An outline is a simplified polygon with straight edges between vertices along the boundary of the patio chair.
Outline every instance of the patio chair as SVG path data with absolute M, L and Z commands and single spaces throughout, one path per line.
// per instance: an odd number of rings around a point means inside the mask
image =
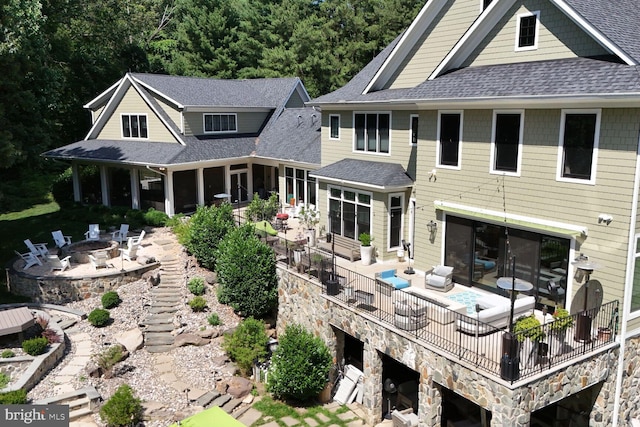
M 67 256 L 61 259 L 56 255 L 48 255 L 47 260 L 52 270 L 56 270 L 65 271 L 66 269 L 71 267 L 70 260 L 71 256 Z
M 129 226 L 129 224 L 121 224 L 119 230 L 112 232 L 112 240 L 116 240 L 121 244 L 123 243 L 124 239 L 126 239 L 128 234 Z
M 48 254 L 48 249 L 45 243 L 35 243 L 35 244 L 30 241 L 30 239 L 25 239 L 24 242 L 27 247 L 31 253 L 38 257 L 42 257 L 44 259 Z
M 70 245 L 71 243 L 71 236 L 67 236 L 63 234 L 61 230 L 55 230 L 57 231 L 52 231 L 52 234 L 56 247 L 61 248 L 65 246 L 66 245 Z
M 41 266 L 43 264 L 37 256 L 30 252 L 22 253 L 19 252 L 14 250 L 15 254 L 19 256 L 25 263 L 23 270 L 26 270 L 31 267 L 37 264 Z
M 144 230 L 140 233 L 140 235 L 132 237 L 133 241 L 134 244 L 140 245 L 146 233 Z
M 89 254 L 88 256 L 90 260 L 91 263 L 96 270 L 99 268 L 107 268 L 111 266 L 109 265 L 107 261 L 109 260 L 107 252 L 103 251 L 97 251 L 93 254 Z
M 99 240 L 100 238 L 100 233 L 99 224 L 90 224 L 89 227 L 88 231 L 84 233 L 85 236 L 85 240 Z
M 140 245 L 136 243 L 134 238 L 129 238 L 128 240 L 127 247 L 125 248 L 120 248 L 121 256 L 129 261 L 134 261 L 137 257 L 137 251 Z

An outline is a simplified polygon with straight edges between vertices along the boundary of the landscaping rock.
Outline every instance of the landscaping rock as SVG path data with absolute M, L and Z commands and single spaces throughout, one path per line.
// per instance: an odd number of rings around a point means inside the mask
M 176 336 L 174 344 L 177 348 L 178 347 L 189 345 L 202 346 L 207 344 L 211 341 L 207 339 L 194 334 L 186 333 L 188 334 L 181 334 Z
M 208 284 L 213 285 L 217 283 L 217 274 L 214 272 L 208 272 L 204 277 L 204 279 Z
M 142 348 L 144 340 L 142 332 L 137 328 L 135 328 L 124 332 L 120 334 L 116 335 L 115 340 L 120 344 L 130 353 L 132 353 Z
M 231 395 L 235 398 L 242 398 L 250 393 L 253 387 L 253 383 L 249 380 L 245 378 L 241 377 L 234 377 L 230 379 L 228 384 L 227 393 Z
M 216 329 L 204 329 L 206 330 L 201 330 L 196 332 L 200 337 L 209 339 L 218 337 L 220 332 Z

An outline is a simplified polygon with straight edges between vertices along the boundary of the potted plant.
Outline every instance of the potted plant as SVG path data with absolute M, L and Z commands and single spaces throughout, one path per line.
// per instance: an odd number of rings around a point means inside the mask
M 300 229 L 297 234 L 294 242 L 292 246 L 293 250 L 294 257 L 294 261 L 295 265 L 299 266 L 302 261 L 302 257 L 305 251 L 304 247 L 307 242 L 307 238 L 304 235 Z
M 359 240 L 361 244 L 360 248 L 361 256 L 361 260 L 363 265 L 369 265 L 372 263 L 373 253 L 373 246 L 370 245 L 373 239 L 368 232 L 364 232 L 359 235 Z
M 551 333 L 552 347 L 552 351 L 554 351 L 555 355 L 559 355 L 563 352 L 566 339 L 566 330 L 573 326 L 573 318 L 565 308 L 557 308 L 552 315 L 554 320 L 549 326 Z
M 514 326 L 514 333 L 519 343 L 521 343 L 520 368 L 522 369 L 528 365 L 533 357 L 534 364 L 537 360 L 538 346 L 546 337 L 540 322 L 534 315 L 529 315 L 531 316 L 520 317 L 516 322 Z
M 319 223 L 320 219 L 320 214 L 318 210 L 312 208 L 308 205 L 304 205 L 301 209 L 299 213 L 299 217 L 302 224 L 306 227 L 307 233 L 309 240 L 309 246 L 315 247 L 316 243 L 316 233 L 315 226 Z

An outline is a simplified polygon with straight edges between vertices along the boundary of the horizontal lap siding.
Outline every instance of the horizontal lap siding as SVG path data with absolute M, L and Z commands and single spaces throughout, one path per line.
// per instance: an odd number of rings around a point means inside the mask
M 168 103 L 163 99 L 155 95 L 154 98 L 173 122 L 178 129 L 180 129 L 181 125 L 180 111 L 179 111 L 172 105 Z
M 244 112 L 240 113 L 237 113 L 237 134 L 253 134 L 259 131 L 267 117 L 269 113 L 265 112 Z M 203 114 L 207 114 L 200 112 L 190 112 L 184 114 L 185 135 L 209 135 L 213 136 L 218 135 L 232 135 L 235 133 L 223 134 L 210 133 L 206 134 L 204 132 Z M 231 114 L 235 112 L 231 111 L 229 112 L 216 112 L 211 114 Z
M 480 13 L 480 0 L 449 1 L 437 15 L 435 19 L 427 29 L 414 48 L 399 67 L 397 72 L 390 80 L 388 87 L 394 89 L 412 87 L 424 81 L 439 64 L 477 17 Z
M 138 93 L 131 86 L 125 94 L 119 104 L 98 135 L 98 139 L 117 140 L 123 139 L 122 135 L 121 114 L 147 114 L 148 138 L 147 140 L 152 141 L 177 143 L 175 138 Z M 130 140 L 135 143 L 135 138 Z
M 523 4 L 517 3 L 491 31 L 463 64 L 464 67 L 521 62 L 602 55 L 607 55 L 607 51 L 569 19 L 564 13 L 547 1 L 531 0 Z M 517 14 L 540 11 L 538 48 L 534 50 L 522 51 L 515 51 L 515 45 L 517 26 Z
M 464 111 L 463 147 L 460 170 L 438 169 L 436 180 L 429 181 L 430 170 L 435 163 L 436 139 L 435 131 L 421 133 L 428 139 L 420 141 L 418 164 L 427 166 L 418 168 L 417 185 L 418 208 L 415 229 L 420 230 L 437 215 L 432 201 L 439 200 L 502 212 L 503 200 L 509 213 L 584 226 L 589 228 L 589 237 L 577 249 L 604 263 L 605 269 L 593 276 L 602 281 L 605 291 L 605 300 L 622 299 L 625 276 L 629 225 L 638 139 L 638 124 L 640 120 L 640 111 L 635 109 L 602 110 L 596 186 L 555 181 L 561 114 L 561 110 L 525 110 L 523 158 L 520 177 L 504 177 L 504 194 L 502 187 L 502 175 L 489 174 L 491 128 L 493 116 L 490 110 Z M 425 238 L 416 240 L 416 266 L 424 269 L 440 262 L 443 230 L 438 230 L 434 245 Z M 421 119 L 427 130 L 437 127 L 437 112 L 421 112 Z M 598 224 L 598 216 L 602 213 L 611 214 L 614 218 L 610 225 Z

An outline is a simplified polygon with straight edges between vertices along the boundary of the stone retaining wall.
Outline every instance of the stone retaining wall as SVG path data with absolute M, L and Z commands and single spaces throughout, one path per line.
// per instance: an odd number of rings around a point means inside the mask
M 623 369 L 622 392 L 620 400 L 620 424 L 627 426 L 632 418 L 640 418 L 640 393 L 638 393 L 640 386 L 640 336 L 636 336 L 626 341 L 625 354 L 625 359 Z
M 35 276 L 23 271 L 16 270 L 12 267 L 7 268 L 7 277 L 9 290 L 13 293 L 31 298 L 32 302 L 56 304 L 64 304 L 102 295 L 107 291 L 117 290 L 120 286 L 140 279 L 144 273 L 158 267 L 161 263 L 142 264 L 139 268 L 122 272 L 102 272 L 84 277 L 52 276 Z
M 512 388 L 508 383 L 482 375 L 471 366 L 467 366 L 434 352 L 413 338 L 341 303 L 331 301 L 322 295 L 322 286 L 286 269 L 278 268 L 280 278 L 279 291 L 278 333 L 282 333 L 287 324 L 297 323 L 319 336 L 327 343 L 334 353 L 344 340 L 340 336 L 342 331 L 364 342 L 364 402 L 367 423 L 376 425 L 382 417 L 382 355 L 386 354 L 420 374 L 419 395 L 419 417 L 421 426 L 440 426 L 442 389 L 446 387 L 492 413 L 491 425 L 498 426 L 524 427 L 529 425 L 531 412 L 544 407 L 599 383 L 600 388 L 591 411 L 590 425 L 600 427 L 611 426 L 615 385 L 615 370 L 618 354 L 617 348 L 582 360 L 572 360 L 565 368 L 527 382 L 521 387 Z

